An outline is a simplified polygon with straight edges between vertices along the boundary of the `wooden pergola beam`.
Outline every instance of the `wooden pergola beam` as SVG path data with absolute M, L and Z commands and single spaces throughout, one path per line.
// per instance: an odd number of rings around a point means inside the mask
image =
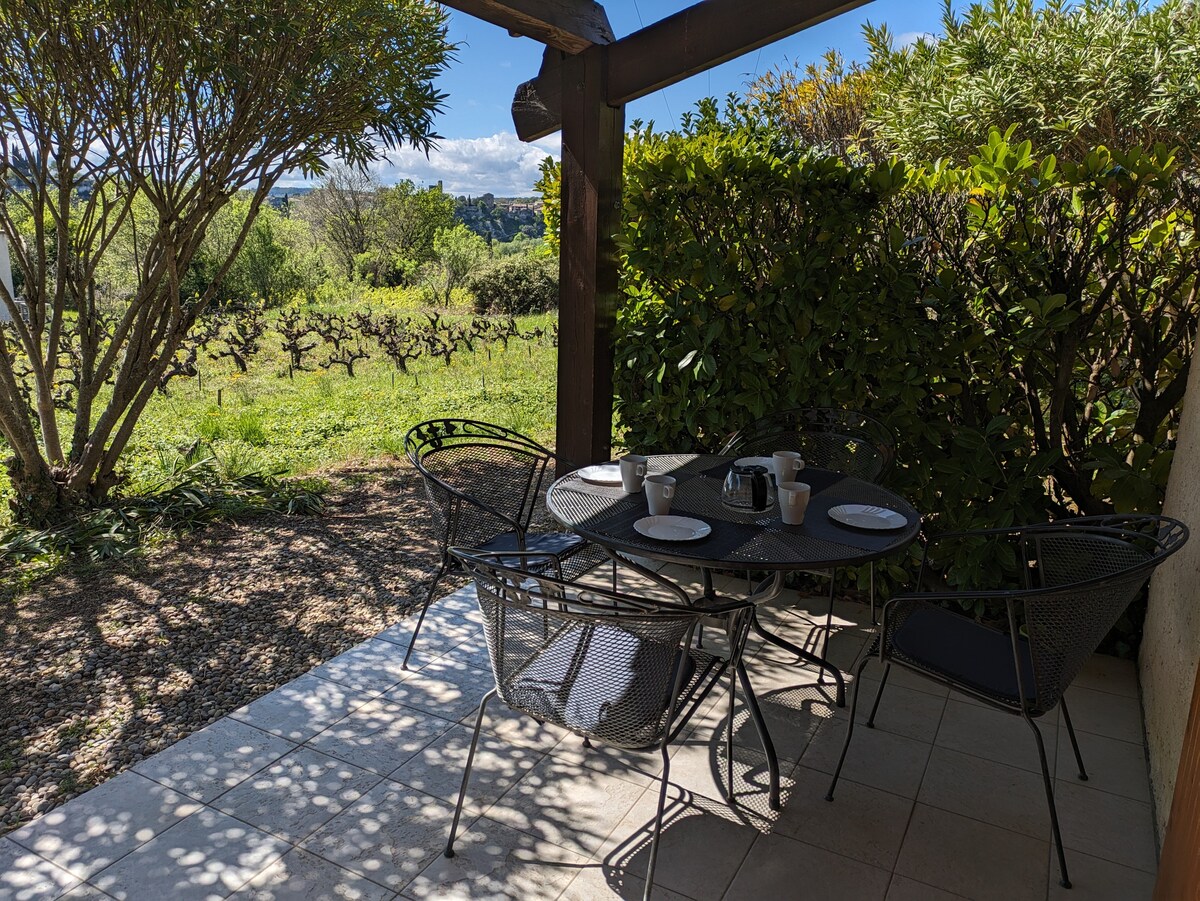
M 512 34 L 533 37 L 547 45 L 538 77 L 518 88 L 512 107 L 518 137 L 527 142 L 561 130 L 560 346 L 558 359 L 556 449 L 562 459 L 579 466 L 607 459 L 611 451 L 613 400 L 613 329 L 620 290 L 616 238 L 620 224 L 625 104 L 631 101 L 870 1 L 864 0 L 705 0 L 615 42 L 604 9 L 591 0 L 445 0 L 447 5 L 505 28 Z
M 870 0 L 770 0 L 748 4 L 743 0 L 705 0 L 604 47 L 609 77 L 604 99 L 611 106 L 622 105 L 867 3 Z M 514 124 L 520 140 L 529 141 L 550 135 L 562 127 L 561 70 L 544 62 L 537 78 L 518 86 L 513 105 Z
M 562 52 L 549 47 L 544 51 L 542 64 L 537 77 L 518 86 L 512 103 L 512 115 L 518 138 L 525 142 L 533 141 L 557 132 L 562 128 L 562 92 L 563 76 L 562 67 L 565 56 Z
M 613 356 L 612 334 L 619 294 L 616 236 L 620 229 L 624 125 L 624 107 L 605 104 L 602 89 L 607 80 L 602 48 L 596 47 L 563 61 L 562 91 L 567 99 L 562 131 L 559 351 L 557 384 L 556 451 L 568 464 L 581 465 L 607 460 L 611 451 L 613 404 Z
M 527 36 L 570 54 L 578 54 L 592 46 L 614 42 L 614 36 L 604 8 L 591 0 L 443 0 L 445 5 L 469 14 L 506 29 L 515 36 Z
M 628 103 L 694 75 L 865 4 L 869 0 L 759 0 L 750 4 L 740 0 L 705 0 L 626 37 L 608 47 L 609 65 L 608 102 L 612 105 Z

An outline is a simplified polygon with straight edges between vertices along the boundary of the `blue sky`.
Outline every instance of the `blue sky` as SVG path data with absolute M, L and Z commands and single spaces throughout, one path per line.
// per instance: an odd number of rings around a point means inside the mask
M 488 190 L 499 196 L 531 194 L 539 160 L 547 154 L 558 157 L 558 135 L 533 144 L 522 144 L 515 136 L 509 110 L 514 88 L 537 73 L 543 45 L 527 38 L 513 38 L 501 29 L 457 11 L 451 11 L 450 39 L 461 45 L 457 60 L 441 78 L 438 85 L 449 95 L 444 114 L 437 119 L 437 132 L 444 136 L 439 150 L 428 158 L 412 150 L 393 153 L 389 161 L 376 167 L 379 178 L 385 185 L 407 177 L 423 185 L 442 180 L 447 191 L 457 194 L 480 194 Z M 866 56 L 861 28 L 864 22 L 886 23 L 899 41 L 910 41 L 923 32 L 939 32 L 942 6 L 939 0 L 876 0 L 859 8 L 628 105 L 626 113 L 627 124 L 635 119 L 654 120 L 661 129 L 677 123 L 681 114 L 702 98 L 742 90 L 753 77 L 789 61 L 802 66 L 820 57 L 829 47 L 840 49 L 849 60 Z M 690 5 L 692 0 L 602 0 L 616 36 L 621 37 Z

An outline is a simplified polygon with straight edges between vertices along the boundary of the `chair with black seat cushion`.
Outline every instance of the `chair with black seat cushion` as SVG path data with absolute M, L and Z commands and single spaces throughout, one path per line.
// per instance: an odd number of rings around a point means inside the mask
M 513 563 L 538 566 L 567 579 L 577 578 L 607 559 L 602 550 L 573 533 L 564 531 L 539 531 L 531 527 L 545 488 L 553 476 L 557 456 L 534 440 L 501 426 L 471 420 L 446 418 L 423 422 L 412 428 L 405 437 L 405 451 L 423 479 L 439 545 L 440 567 L 424 599 L 402 664 L 406 669 L 426 614 L 442 578 L 456 566 L 448 550 L 455 545 L 486 551 L 538 552 L 537 559 L 525 555 L 512 558 Z
M 454 856 L 454 842 L 487 705 L 497 695 L 508 708 L 567 730 L 585 739 L 631 750 L 658 750 L 662 758 L 661 788 L 649 852 L 645 897 L 650 898 L 670 768 L 669 747 L 726 671 L 730 671 L 730 705 L 725 729 L 729 746 L 728 793 L 732 804 L 732 761 L 734 672 L 744 646 L 750 602 L 743 600 L 705 603 L 702 608 L 686 605 L 687 595 L 676 586 L 639 568 L 641 574 L 654 579 L 677 600 L 658 600 L 565 581 L 505 565 L 504 553 L 483 555 L 454 549 L 452 554 L 474 581 L 496 687 L 481 699 L 445 853 Z M 724 658 L 694 647 L 692 638 L 703 616 L 719 618 L 729 629 L 731 653 Z
M 867 723 L 872 728 L 892 665 L 900 666 L 971 696 L 988 706 L 1020 717 L 1031 727 L 1038 750 L 1063 887 L 1070 885 L 1043 739 L 1035 720 L 1060 707 L 1082 781 L 1088 779 L 1063 693 L 1151 577 L 1153 570 L 1187 541 L 1188 529 L 1179 521 L 1155 515 L 1116 515 L 1073 518 L 1035 526 L 940 535 L 927 544 L 917 585 L 924 585 L 928 569 L 953 543 L 968 542 L 975 558 L 989 561 L 1009 586 L 991 590 L 921 592 L 894 597 L 884 606 L 880 634 L 857 668 L 845 743 L 827 795 L 831 801 L 852 736 L 862 672 L 871 660 L 879 660 L 885 668 Z M 996 613 L 997 624 L 978 623 L 961 612 L 980 603 Z
M 719 453 L 724 456 L 768 456 L 777 451 L 797 451 L 807 464 L 877 484 L 882 484 L 896 460 L 896 437 L 892 430 L 876 418 L 858 411 L 829 408 L 793 408 L 763 417 L 727 437 Z M 821 656 L 827 657 L 832 623 L 836 571 L 822 571 L 815 574 L 830 577 L 830 596 Z M 869 598 L 871 621 L 876 621 L 875 588 L 875 563 L 871 562 L 869 572 Z M 786 648 L 788 644 L 764 630 L 756 629 L 769 641 Z

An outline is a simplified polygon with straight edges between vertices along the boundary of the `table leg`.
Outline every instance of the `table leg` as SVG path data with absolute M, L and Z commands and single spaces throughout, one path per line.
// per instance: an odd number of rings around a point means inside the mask
M 767 630 L 761 623 L 757 614 L 757 609 L 752 612 L 751 626 L 758 635 L 768 642 L 797 655 L 802 659 L 830 672 L 836 683 L 836 704 L 840 707 L 845 707 L 845 685 L 843 676 L 838 668 L 821 657 L 794 644 Z
M 780 772 L 778 758 L 764 718 L 744 665 L 739 658 L 736 667 L 736 672 L 746 698 L 747 707 L 756 729 L 767 760 L 769 775 L 769 805 L 771 810 L 780 810 Z

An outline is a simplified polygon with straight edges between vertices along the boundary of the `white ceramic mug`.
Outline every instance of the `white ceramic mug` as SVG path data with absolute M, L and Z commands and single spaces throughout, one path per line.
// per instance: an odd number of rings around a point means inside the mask
M 783 450 L 774 452 L 772 458 L 773 471 L 777 485 L 794 481 L 798 472 L 804 468 L 804 462 L 802 456 L 799 452 Z
M 619 461 L 621 477 L 624 490 L 628 493 L 636 493 L 642 491 L 643 483 L 646 476 L 648 459 L 644 456 L 635 454 L 628 454 L 621 457 Z
M 675 490 L 676 479 L 670 476 L 660 475 L 652 475 L 646 477 L 644 482 L 649 512 L 652 515 L 665 515 L 669 513 Z
M 785 524 L 798 525 L 803 523 L 811 492 L 810 485 L 806 483 L 787 481 L 778 484 L 778 496 L 781 518 Z

